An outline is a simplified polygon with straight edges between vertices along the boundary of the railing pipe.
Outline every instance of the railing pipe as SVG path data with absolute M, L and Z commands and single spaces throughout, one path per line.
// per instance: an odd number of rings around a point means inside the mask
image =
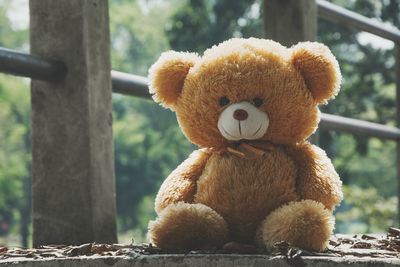
M 112 88 L 113 92 L 125 95 L 129 95 L 139 97 L 151 99 L 151 96 L 148 89 L 148 81 L 145 77 L 121 72 L 117 71 L 111 71 L 112 79 Z
M 322 117 L 320 127 L 325 130 L 342 131 L 358 135 L 363 135 L 375 137 L 392 140 L 400 140 L 400 129 L 375 123 L 328 114 L 322 114 Z M 134 96 L 147 99 L 151 99 L 151 96 L 148 90 L 148 81 L 146 77 L 124 73 L 117 71 L 112 71 L 112 89 L 114 93 Z M 29 62 L 32 69 L 42 66 L 48 66 L 41 70 L 42 75 L 37 79 L 42 80 L 47 80 L 47 77 L 52 73 L 57 72 L 52 68 L 56 65 L 58 69 L 62 64 L 38 57 L 33 56 L 28 54 L 18 53 L 20 56 L 14 58 L 13 62 L 18 65 L 23 64 L 22 61 Z M 7 53 L 11 53 L 15 55 L 15 51 L 0 48 L 0 72 L 11 73 L 9 65 L 5 66 L 2 64 L 4 59 L 8 57 Z M 23 73 L 18 71 L 19 76 L 29 77 L 34 76 L 29 72 Z M 12 68 L 15 67 L 11 64 Z
M 0 72 L 3 73 L 32 78 L 33 79 L 43 80 L 53 82 L 63 80 L 67 72 L 65 64 L 59 61 L 49 59 L 45 59 L 40 57 L 4 48 L 0 48 Z
M 400 129 L 395 127 L 388 126 L 376 123 L 335 115 L 323 113 L 321 117 L 320 128 L 326 130 L 351 133 L 351 134 L 368 136 L 391 140 L 400 140 Z
M 368 32 L 376 35 L 393 41 L 400 44 L 400 30 L 394 27 L 364 16 L 352 11 L 346 9 L 337 5 L 330 3 L 324 0 L 317 0 L 318 14 L 323 18 L 336 23 L 355 28 L 359 30 Z

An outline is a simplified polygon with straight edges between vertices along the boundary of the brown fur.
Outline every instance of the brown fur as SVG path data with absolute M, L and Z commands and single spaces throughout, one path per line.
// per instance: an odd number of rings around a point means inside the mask
M 286 151 L 293 159 L 297 163 L 298 172 L 296 184 L 297 193 L 301 199 L 311 199 L 322 203 L 329 210 L 333 210 L 335 206 L 339 204 L 343 197 L 341 189 L 341 181 L 326 153 L 320 148 L 306 142 L 297 145 L 287 147 Z
M 292 59 L 293 63 L 303 76 L 306 84 L 315 99 L 318 103 L 326 103 L 328 99 L 334 96 L 338 93 L 341 80 L 339 66 L 334 57 L 326 46 L 320 44 L 309 42 L 303 42 L 293 48 Z
M 198 59 L 196 54 L 190 53 L 181 53 L 170 51 L 162 54 L 156 64 L 153 65 L 149 71 L 150 86 L 150 93 L 154 93 L 155 101 L 162 103 L 166 107 L 173 108 L 179 95 L 181 92 L 185 78 L 189 70 L 195 63 Z M 162 91 L 158 89 L 162 87 Z
M 207 160 L 211 155 L 209 151 L 204 149 L 195 151 L 180 165 L 169 175 L 162 185 L 157 195 L 155 203 L 155 209 L 158 214 L 167 206 L 172 203 L 176 203 L 181 201 L 186 202 L 192 202 L 194 196 L 196 192 L 197 181 L 203 170 L 206 164 Z
M 305 200 L 297 202 L 291 202 L 277 209 L 267 216 L 260 226 L 256 238 L 261 239 L 267 248 L 271 248 L 275 243 L 283 240 L 294 246 L 312 250 L 323 250 L 326 246 L 333 229 L 333 219 L 331 214 L 321 203 L 311 200 Z
M 238 242 L 249 243 L 253 241 L 255 232 L 260 223 L 271 211 L 288 202 L 297 200 L 297 196 L 295 190 L 295 183 L 296 169 L 293 161 L 287 156 L 282 148 L 276 146 L 275 150 L 267 153 L 263 156 L 253 160 L 244 159 L 231 154 L 227 154 L 223 155 L 213 154 L 208 161 L 204 170 L 197 183 L 197 192 L 194 198 L 194 203 L 201 203 L 209 206 L 221 215 L 226 221 L 230 228 L 231 239 Z
M 323 151 L 305 141 L 315 130 L 319 121 L 319 111 L 317 105 L 336 95 L 340 81 L 340 73 L 335 59 L 326 47 L 317 43 L 302 43 L 288 49 L 273 41 L 252 38 L 248 39 L 231 39 L 206 51 L 201 58 L 196 55 L 169 52 L 167 60 L 163 56 L 150 70 L 150 81 L 155 100 L 176 111 L 179 123 L 184 133 L 193 143 L 205 148 L 195 152 L 168 177 L 161 187 L 156 199 L 157 219 L 149 224 L 149 239 L 162 248 L 193 248 L 197 245 L 189 240 L 197 240 L 201 246 L 222 245 L 217 240 L 253 243 L 257 237 L 268 249 L 277 241 L 286 241 L 303 248 L 318 250 L 324 249 L 333 228 L 331 213 L 342 197 L 340 180 L 331 163 Z M 219 132 L 217 123 L 221 110 L 218 101 L 221 96 L 227 96 L 232 103 L 251 100 L 257 96 L 265 100 L 260 109 L 268 114 L 270 122 L 267 132 L 261 139 L 275 144 L 273 148 L 257 159 L 245 159 L 229 153 L 212 153 L 230 144 Z M 171 67 L 171 61 L 177 64 L 184 67 Z
M 169 205 L 159 215 L 158 219 L 149 223 L 150 230 L 149 237 L 153 244 L 169 250 L 179 248 L 184 248 L 199 249 L 216 246 L 222 246 L 228 239 L 228 230 L 227 225 L 223 218 L 209 207 L 201 204 L 191 204 L 180 202 Z

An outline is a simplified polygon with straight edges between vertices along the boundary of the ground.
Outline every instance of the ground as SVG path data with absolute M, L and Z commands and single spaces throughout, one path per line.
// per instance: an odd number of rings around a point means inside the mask
M 400 265 L 400 229 L 390 228 L 387 234 L 381 235 L 337 235 L 332 237 L 327 250 L 319 253 L 306 251 L 280 243 L 276 244 L 273 252 L 269 254 L 250 246 L 240 246 L 232 243 L 219 250 L 197 251 L 164 251 L 149 244 L 132 244 L 128 245 L 112 244 L 114 245 L 90 243 L 77 246 L 44 246 L 34 249 L 25 249 L 0 247 L 0 266 L 40 266 L 92 266 L 112 266 L 206 266 L 210 264 L 217 266 L 237 266 L 242 265 L 261 266 L 268 261 L 271 266 L 343 266 L 351 264 L 355 266 L 391 266 Z

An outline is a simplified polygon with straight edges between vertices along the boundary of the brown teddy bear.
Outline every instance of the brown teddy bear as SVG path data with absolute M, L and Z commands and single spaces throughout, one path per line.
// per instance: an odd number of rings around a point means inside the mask
M 326 46 L 313 42 L 302 42 L 288 49 L 274 41 L 254 38 L 246 39 L 235 38 L 224 42 L 205 51 L 202 57 L 196 54 L 170 51 L 162 54 L 158 61 L 149 69 L 150 89 L 155 101 L 176 112 L 179 124 L 186 137 L 200 148 L 169 175 L 162 185 L 156 198 L 155 207 L 158 217 L 149 223 L 149 238 L 152 243 L 164 249 L 198 249 L 208 247 L 218 247 L 232 241 L 244 244 L 256 244 L 270 249 L 276 242 L 285 241 L 294 246 L 311 250 L 324 250 L 334 227 L 332 211 L 342 198 L 341 182 L 330 160 L 324 151 L 305 140 L 316 130 L 320 119 L 319 104 L 324 104 L 338 93 L 341 77 L 337 61 Z

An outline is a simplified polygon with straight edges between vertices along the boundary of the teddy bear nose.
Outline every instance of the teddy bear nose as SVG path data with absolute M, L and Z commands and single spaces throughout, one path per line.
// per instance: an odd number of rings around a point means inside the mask
M 245 120 L 248 118 L 248 114 L 245 110 L 241 109 L 238 109 L 234 111 L 233 116 L 235 119 L 240 121 Z

